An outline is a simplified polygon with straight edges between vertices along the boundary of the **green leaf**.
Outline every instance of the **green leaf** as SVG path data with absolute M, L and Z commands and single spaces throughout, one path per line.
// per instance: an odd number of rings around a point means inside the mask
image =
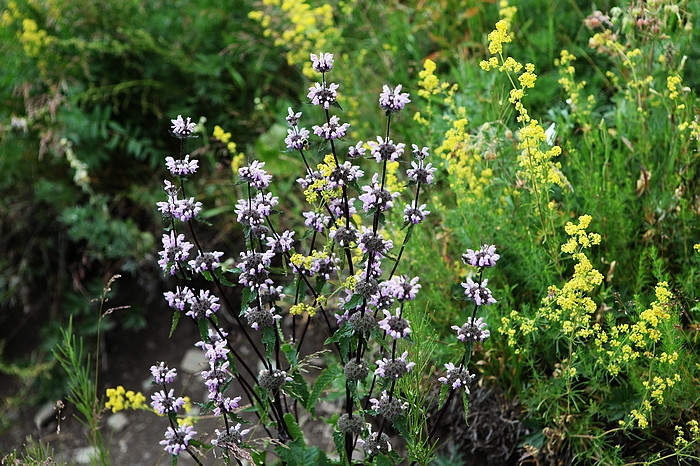
M 287 413 L 284 415 L 284 419 L 288 432 L 294 441 L 300 440 L 303 444 L 304 440 L 303 437 L 303 433 L 292 413 Z
M 208 330 L 209 328 L 208 323 L 206 319 L 203 318 L 198 320 L 197 324 L 202 338 L 202 341 L 209 341 Z
M 325 388 L 339 376 L 342 372 L 338 364 L 333 364 L 322 371 L 322 373 L 317 378 L 305 407 L 315 418 L 315 406 L 319 397 Z
M 336 448 L 341 460 L 341 463 L 345 464 L 345 460 L 347 457 L 345 450 L 345 436 L 342 432 L 338 431 L 333 431 L 333 437 Z
M 350 300 L 345 303 L 343 307 L 343 310 L 350 310 L 354 309 L 360 304 L 362 300 L 362 296 L 358 294 L 354 294 L 350 299 Z
M 171 327 L 168 338 L 171 338 L 178 324 L 180 317 L 180 312 L 176 310 L 173 314 L 172 322 Z
M 249 304 L 253 298 L 254 294 L 253 290 L 251 288 L 245 287 L 242 294 L 241 305 L 241 311 L 240 315 L 244 315 L 243 314 L 247 309 Z
M 330 337 L 325 340 L 324 345 L 327 345 L 331 343 L 337 343 L 341 341 L 341 339 L 348 338 L 352 336 L 353 330 L 351 326 L 346 322 Z
M 393 427 L 395 428 L 406 441 L 410 443 L 412 441 L 412 437 L 408 429 L 407 421 L 405 416 L 401 415 L 394 419 L 392 422 Z
M 468 419 L 469 407 L 469 394 L 466 390 L 462 390 L 462 398 L 464 410 L 465 423 L 468 427 L 469 423 Z
M 451 388 L 451 385 L 447 384 L 442 384 L 440 390 L 438 407 L 440 408 L 438 409 L 442 409 L 443 405 L 443 404 L 448 393 Z
M 280 346 L 282 351 L 285 355 L 291 367 L 294 367 L 298 365 L 298 354 L 295 346 L 290 343 L 285 343 Z
M 375 459 L 373 460 L 372 465 L 379 466 L 392 466 L 392 463 L 390 459 L 389 459 L 385 456 L 381 454 L 379 454 L 373 458 Z
M 310 394 L 308 384 L 301 373 L 299 371 L 295 371 L 291 376 L 293 381 L 287 383 L 284 387 L 285 392 L 294 399 L 299 401 L 303 406 L 307 405 Z
M 265 347 L 267 358 L 271 360 L 273 359 L 273 352 L 276 339 L 276 331 L 274 327 L 264 327 L 261 331 L 261 338 L 263 343 Z

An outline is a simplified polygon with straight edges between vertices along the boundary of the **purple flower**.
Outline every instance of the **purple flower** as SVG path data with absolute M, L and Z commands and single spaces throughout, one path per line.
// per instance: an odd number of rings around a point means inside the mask
M 455 325 L 450 328 L 457 331 L 457 337 L 462 343 L 475 342 L 482 342 L 490 336 L 490 331 L 486 329 L 487 325 L 481 317 L 472 322 L 472 317 L 469 317 L 466 323 L 459 327 Z
M 322 215 L 312 211 L 309 212 L 303 212 L 303 216 L 305 217 L 305 225 L 319 232 L 322 232 L 326 225 L 330 220 L 330 216 Z
M 334 167 L 327 180 L 327 188 L 333 189 L 348 185 L 350 183 L 357 181 L 364 173 L 359 166 L 352 165 L 348 160 L 341 165 Z
M 416 161 L 411 161 L 412 168 L 407 170 L 407 175 L 411 181 L 427 184 L 431 184 L 434 177 L 434 174 L 437 169 L 433 167 L 431 162 L 424 166 L 422 159 L 419 163 L 414 162 Z
M 392 289 L 394 284 L 393 281 L 385 281 L 380 283 L 377 292 L 373 294 L 370 300 L 370 304 L 378 310 L 387 310 L 395 301 Z
M 339 119 L 335 114 L 322 126 L 314 125 L 313 128 L 314 134 L 327 140 L 336 139 L 342 138 L 345 134 L 349 126 L 349 123 L 339 124 Z
M 276 254 L 279 253 L 289 252 L 292 249 L 294 232 L 295 231 L 285 230 L 282 234 L 275 237 L 267 237 L 267 244 L 269 251 Z
M 298 124 L 302 114 L 302 112 L 299 112 L 295 113 L 290 106 L 289 108 L 288 106 L 288 115 L 286 118 L 287 123 L 292 127 L 296 127 Z
M 366 149 L 362 146 L 364 145 L 363 141 L 358 141 L 355 146 L 350 146 L 348 150 L 348 156 L 350 159 L 354 159 L 362 157 L 365 155 Z
M 179 453 L 186 450 L 189 444 L 189 442 L 197 433 L 189 424 L 185 423 L 175 430 L 171 427 L 168 427 L 165 433 L 165 439 L 160 441 L 160 445 L 163 445 L 165 451 L 175 456 L 179 455 Z
M 268 309 L 257 306 L 253 306 L 246 309 L 244 315 L 250 326 L 257 331 L 262 327 L 263 328 L 272 327 L 276 321 L 282 318 L 280 315 L 274 313 L 272 309 Z
M 401 93 L 402 85 L 398 85 L 393 90 L 387 85 L 383 85 L 383 89 L 380 95 L 379 100 L 380 107 L 388 113 L 397 112 L 403 109 L 406 104 L 410 102 L 409 95 L 408 93 Z
M 398 301 L 414 300 L 421 286 L 418 282 L 420 277 L 415 277 L 409 281 L 408 277 L 402 276 L 398 276 L 387 282 L 391 283 L 390 288 L 392 294 Z
M 268 187 L 272 177 L 263 169 L 265 162 L 256 161 L 254 161 L 248 166 L 241 167 L 238 172 L 241 180 L 249 183 L 258 189 L 264 189 Z
M 388 161 L 393 162 L 403 155 L 405 145 L 404 143 L 394 144 L 392 140 L 388 139 L 386 141 L 381 137 L 377 137 L 377 141 L 368 141 L 371 150 L 371 154 L 377 162 Z
M 155 383 L 159 385 L 172 383 L 177 374 L 176 368 L 171 369 L 166 366 L 164 362 L 160 362 L 157 366 L 155 365 L 151 366 L 150 371 L 154 378 Z
M 383 415 L 386 419 L 390 421 L 401 415 L 408 406 L 408 402 L 403 402 L 395 396 L 389 396 L 386 390 L 383 390 L 379 399 L 373 398 L 369 400 L 372 404 L 371 409 Z
M 258 253 L 251 251 L 246 252 L 241 252 L 240 255 L 242 261 L 236 265 L 241 271 L 239 278 L 239 282 L 245 286 L 250 287 L 257 287 L 267 282 L 269 274 L 267 267 L 269 267 L 272 259 L 275 253 L 270 252 Z
M 204 317 L 209 317 L 219 309 L 220 305 L 218 304 L 219 298 L 214 295 L 211 295 L 208 290 L 200 290 L 198 297 L 193 295 L 189 302 L 190 309 L 186 312 L 186 315 L 191 317 L 195 320 L 198 320 Z
M 415 158 L 419 160 L 423 160 L 429 155 L 429 151 L 428 147 L 424 147 L 420 148 L 416 144 L 412 144 L 412 153 Z
M 202 273 L 205 271 L 212 271 L 221 265 L 219 260 L 224 253 L 216 251 L 214 252 L 206 252 L 198 254 L 197 258 L 189 261 L 189 264 L 196 273 Z
M 224 397 L 222 393 L 217 393 L 216 398 L 210 401 L 214 401 L 214 407 L 213 412 L 214 416 L 219 416 L 223 413 L 228 413 L 232 412 L 239 407 L 239 403 L 241 399 L 240 396 L 233 398 L 228 397 Z
M 345 217 L 345 207 L 343 197 L 335 198 L 330 200 L 328 206 L 332 213 L 337 217 Z M 357 200 L 354 198 L 348 198 L 348 215 L 351 216 L 356 213 L 356 209 L 353 203 Z M 363 173 L 359 173 L 358 176 L 362 176 Z
M 398 308 L 393 316 L 390 311 L 386 310 L 383 311 L 385 318 L 378 323 L 380 328 L 384 330 L 389 335 L 394 339 L 405 338 L 411 333 L 409 321 L 401 316 L 401 312 Z
M 485 245 L 481 245 L 481 249 L 477 251 L 471 249 L 467 249 L 466 253 L 462 255 L 462 260 L 467 264 L 477 267 L 485 268 L 494 266 L 500 257 L 500 255 L 496 253 L 496 249 L 495 245 Z
M 467 297 L 469 299 L 475 302 L 478 306 L 496 303 L 496 301 L 492 296 L 491 291 L 486 286 L 489 280 L 485 279 L 480 283 L 475 283 L 471 278 L 467 278 L 467 281 L 461 284 L 465 289 L 464 293 Z
M 232 428 L 222 431 L 215 429 L 216 438 L 211 440 L 212 445 L 220 448 L 227 452 L 231 451 L 232 449 L 230 445 L 241 445 L 243 442 L 243 436 L 249 433 L 250 429 L 241 430 L 241 424 L 239 423 Z
M 349 226 L 341 226 L 336 229 L 332 230 L 329 235 L 330 239 L 331 239 L 338 243 L 341 247 L 346 248 L 352 247 L 357 240 L 358 234 L 356 228 L 350 223 Z
M 425 210 L 427 204 L 423 204 L 417 208 L 410 204 L 407 204 L 404 210 L 404 221 L 413 224 L 417 224 L 423 222 L 425 219 L 426 215 L 430 214 L 430 211 Z
M 174 396 L 174 389 L 171 388 L 167 393 L 163 390 L 158 391 L 151 396 L 152 400 L 151 405 L 156 412 L 161 415 L 167 415 L 169 412 L 176 413 L 184 406 L 185 402 L 184 398 Z
M 310 134 L 306 128 L 299 128 L 296 126 L 288 129 L 288 134 L 285 140 L 286 147 L 290 150 L 303 150 L 307 147 L 308 143 L 308 139 Z
M 306 177 L 300 178 L 296 180 L 301 186 L 305 190 L 317 180 L 323 179 L 323 177 L 319 171 L 312 171 L 311 173 L 307 173 Z
M 258 289 L 258 295 L 260 300 L 263 305 L 273 304 L 277 301 L 284 299 L 285 295 L 286 294 L 282 293 L 283 289 L 282 286 L 275 287 L 272 281 L 268 280 L 267 282 L 261 284 Z
M 323 277 L 328 281 L 335 272 L 338 265 L 338 260 L 334 253 L 329 257 L 313 257 L 311 263 L 309 271 L 310 275 L 318 275 Z
M 202 207 L 202 203 L 198 201 L 196 203 L 193 196 L 188 199 L 184 199 L 176 200 L 171 209 L 171 215 L 180 221 L 186 222 L 197 216 L 201 211 Z
M 380 187 L 378 174 L 376 172 L 373 176 L 371 184 L 366 186 L 362 186 L 363 194 L 358 197 L 363 203 L 363 210 L 366 212 L 376 209 L 381 212 L 389 210 L 393 205 L 393 199 L 397 198 L 399 193 L 391 193 L 386 189 Z
M 375 233 L 370 229 L 362 225 L 362 233 L 359 239 L 358 246 L 363 253 L 370 253 L 378 255 L 382 257 L 386 256 L 387 252 L 393 248 L 393 242 L 390 240 L 385 240 L 382 235 Z
M 171 230 L 170 234 L 164 234 L 162 238 L 163 250 L 158 253 L 162 257 L 158 262 L 164 272 L 168 272 L 172 275 L 175 275 L 177 268 L 177 263 L 185 261 L 189 254 L 189 252 L 193 245 L 185 240 L 185 236 L 182 234 L 175 236 L 175 232 Z
M 469 387 L 475 377 L 475 374 L 470 374 L 468 370 L 461 365 L 457 368 L 452 362 L 445 364 L 447 372 L 445 377 L 440 377 L 438 380 L 444 384 L 449 385 L 455 390 L 461 386 L 464 387 L 466 392 L 470 394 Z
M 218 361 L 210 361 L 210 370 L 201 372 L 201 375 L 209 391 L 208 396 L 210 400 L 215 400 L 220 390 L 225 385 L 230 376 L 228 369 L 230 363 L 226 360 L 219 364 Z
M 205 355 L 211 364 L 213 364 L 220 360 L 227 360 L 230 351 L 227 347 L 227 341 L 223 339 L 214 340 L 212 338 L 209 343 L 202 341 L 198 342 L 194 345 L 200 347 L 205 351 Z
M 166 157 L 166 166 L 170 172 L 174 176 L 181 176 L 185 177 L 195 173 L 198 168 L 198 160 L 189 160 L 189 153 L 184 159 L 174 160 L 174 158 L 170 156 Z
M 181 138 L 188 137 L 193 131 L 196 125 L 191 122 L 191 118 L 187 117 L 185 122 L 180 114 L 176 119 L 171 120 L 172 125 L 171 130 L 174 136 Z
M 378 375 L 384 378 L 394 379 L 395 380 L 407 373 L 415 366 L 415 362 L 407 362 L 406 359 L 408 355 L 407 350 L 400 357 L 390 360 L 386 358 L 376 361 L 377 367 L 375 371 L 375 375 Z
M 264 216 L 268 216 L 271 214 L 272 210 L 278 203 L 279 198 L 271 194 L 273 193 L 268 193 L 264 195 L 262 193 L 258 193 L 252 200 L 256 210 Z
M 248 200 L 249 199 L 239 199 L 234 210 L 237 215 L 237 221 L 243 225 L 248 226 L 257 226 L 263 224 L 265 215 L 258 208 L 258 204 Z
M 166 179 L 164 182 L 164 190 L 168 196 L 168 201 L 157 202 L 158 209 L 166 219 L 172 217 L 175 206 L 177 202 L 177 195 L 179 192 L 179 188 Z
M 310 87 L 307 96 L 311 101 L 313 105 L 321 105 L 325 110 L 329 109 L 331 105 L 335 103 L 337 99 L 337 90 L 339 85 L 335 83 L 330 83 L 327 87 L 326 84 L 315 83 L 314 86 Z
M 320 53 L 318 55 L 311 53 L 310 57 L 312 61 L 312 68 L 318 72 L 323 73 L 331 71 L 334 59 L 332 54 L 328 53 Z
M 185 305 L 193 298 L 193 294 L 191 290 L 187 287 L 183 287 L 182 290 L 178 285 L 176 288 L 176 292 L 169 291 L 164 293 L 164 296 L 167 301 L 170 308 L 175 309 L 180 311 L 184 311 Z

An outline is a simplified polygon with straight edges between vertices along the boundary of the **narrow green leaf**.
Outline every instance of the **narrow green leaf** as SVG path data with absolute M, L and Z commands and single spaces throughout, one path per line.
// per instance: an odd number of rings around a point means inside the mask
M 178 324 L 180 317 L 180 312 L 176 310 L 173 314 L 172 322 L 171 327 L 168 338 L 171 338 Z
M 201 337 L 202 337 L 202 341 L 209 341 L 208 332 L 208 327 L 209 329 L 208 323 L 206 319 L 203 318 L 198 320 L 198 322 L 197 322 Z
M 263 343 L 265 347 L 267 357 L 271 360 L 273 355 L 274 347 L 276 339 L 276 332 L 275 328 L 271 327 L 264 327 L 261 331 L 261 338 Z
M 464 410 L 465 423 L 468 427 L 469 423 L 468 419 L 469 409 L 469 395 L 467 391 L 463 389 L 462 393 L 462 397 Z
M 322 371 L 322 372 L 318 377 L 315 382 L 307 403 L 306 408 L 315 418 L 315 406 L 319 397 L 325 388 L 339 376 L 342 372 L 338 364 L 333 364 Z

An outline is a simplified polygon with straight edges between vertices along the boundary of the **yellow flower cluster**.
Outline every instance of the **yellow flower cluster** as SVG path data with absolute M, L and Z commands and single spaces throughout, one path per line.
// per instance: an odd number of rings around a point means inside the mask
M 292 315 L 300 315 L 307 312 L 310 317 L 314 317 L 316 312 L 316 307 L 302 303 L 299 303 L 292 306 L 288 312 Z
M 120 385 L 115 388 L 109 388 L 106 390 L 107 402 L 105 403 L 105 407 L 115 413 L 122 410 L 129 409 L 149 409 L 145 403 L 146 399 L 143 393 L 131 391 L 133 390 L 126 391 L 123 386 Z
M 700 423 L 696 420 L 691 420 L 686 423 L 686 427 L 690 438 L 686 438 L 686 433 L 682 426 L 675 426 L 676 438 L 675 436 L 674 444 L 677 449 L 683 449 L 688 447 L 693 443 L 700 442 Z
M 591 245 L 599 245 L 602 237 L 596 233 L 587 233 L 586 231 L 592 219 L 591 215 L 583 215 L 578 218 L 578 225 L 568 222 L 565 226 L 565 231 L 570 237 L 565 244 L 561 245 L 561 251 L 568 254 L 573 254 L 579 247 L 584 248 L 590 248 Z
M 674 100 L 678 98 L 679 94 L 679 89 L 682 79 L 677 75 L 672 75 L 667 77 L 667 86 L 669 93 L 669 99 Z
M 231 132 L 225 132 L 219 125 L 215 125 L 213 133 L 213 137 L 225 145 L 227 150 L 232 155 L 231 166 L 232 170 L 235 174 L 244 162 L 246 156 L 242 153 L 237 153 L 237 146 L 235 142 L 231 141 Z
M 484 71 L 494 71 L 506 74 L 512 86 L 508 100 L 514 107 L 518 114 L 516 120 L 522 125 L 518 133 L 519 139 L 518 148 L 522 151 L 518 159 L 519 165 L 522 169 L 517 176 L 530 181 L 532 189 L 543 189 L 550 185 L 555 184 L 563 188 L 570 188 L 570 184 L 561 171 L 561 164 L 552 160 L 561 154 L 561 147 L 551 144 L 547 150 L 541 150 L 542 146 L 548 143 L 545 131 L 536 119 L 532 119 L 522 101 L 526 94 L 526 90 L 534 87 L 537 77 L 534 71 L 534 65 L 530 63 L 523 65 L 511 57 L 504 57 L 503 53 L 502 44 L 511 41 L 511 37 L 508 31 L 510 27 L 510 20 L 502 19 L 496 24 L 496 28 L 489 36 L 489 51 L 494 55 L 487 60 L 481 61 L 480 66 Z M 511 73 L 518 73 L 517 82 L 512 78 Z
M 567 101 L 572 111 L 572 115 L 578 119 L 578 121 L 584 125 L 584 130 L 590 129 L 590 124 L 586 122 L 591 113 L 592 109 L 596 101 L 595 96 L 589 95 L 586 99 L 584 104 L 582 104 L 581 92 L 585 87 L 587 83 L 585 80 L 580 82 L 575 82 L 575 69 L 573 65 L 576 57 L 565 49 L 562 50 L 558 59 L 555 59 L 554 64 L 558 69 L 560 77 L 558 81 L 568 96 Z
M 342 188 L 330 189 L 325 189 L 328 177 L 337 166 L 334 158 L 332 154 L 327 154 L 324 159 L 323 163 L 317 164 L 317 168 L 322 177 L 317 179 L 307 187 L 304 193 L 306 199 L 311 205 L 319 200 L 319 192 L 321 195 L 322 199 L 327 202 L 331 200 L 342 196 Z
M 456 108 L 454 101 L 454 96 L 458 89 L 458 85 L 442 81 L 435 75 L 436 66 L 435 62 L 430 59 L 426 59 L 424 63 L 423 68 L 419 73 L 418 88 L 417 94 L 421 97 L 426 100 L 425 111 L 428 117 L 424 117 L 419 111 L 414 114 L 414 120 L 426 127 L 430 128 L 434 115 L 432 106 L 433 100 L 432 96 L 441 97 L 444 104 L 448 106 L 453 112 L 462 109 L 465 114 L 467 110 L 462 107 Z
M 301 65 L 303 73 L 310 78 L 315 78 L 319 75 L 312 69 L 309 57 L 310 53 L 317 53 L 331 49 L 339 39 L 340 35 L 338 30 L 333 24 L 333 10 L 330 4 L 325 4 L 312 8 L 309 3 L 303 0 L 262 0 L 262 10 L 251 11 L 248 16 L 262 25 L 265 36 L 273 38 L 275 46 L 286 49 L 286 59 L 290 66 Z
M 579 217 L 579 224 L 567 223 L 565 229 L 571 238 L 561 247 L 563 249 L 573 244 L 573 258 L 576 262 L 573 275 L 561 288 L 553 285 L 549 287 L 547 296 L 541 300 L 543 304 L 537 311 L 533 319 L 514 310 L 508 316 L 501 319 L 501 325 L 498 330 L 501 334 L 507 336 L 509 346 L 516 348 L 516 353 L 520 352 L 516 338 L 518 333 L 525 337 L 539 328 L 557 328 L 572 339 L 585 339 L 597 332 L 599 326 L 592 324 L 592 317 L 597 307 L 590 295 L 601 285 L 604 276 L 593 267 L 589 259 L 583 251 L 592 245 L 600 243 L 600 235 L 596 233 L 586 233 L 592 219 L 588 214 Z M 569 370 L 569 375 L 575 374 Z
M 3 10 L 0 16 L 0 24 L 3 28 L 11 26 L 13 22 L 21 21 L 21 30 L 16 33 L 16 35 L 23 48 L 26 55 L 30 58 L 38 58 L 43 54 L 44 48 L 54 40 L 54 37 L 48 35 L 46 30 L 40 29 L 37 23 L 34 19 L 23 17 L 15 1 L 11 1 L 7 3 L 7 9 Z

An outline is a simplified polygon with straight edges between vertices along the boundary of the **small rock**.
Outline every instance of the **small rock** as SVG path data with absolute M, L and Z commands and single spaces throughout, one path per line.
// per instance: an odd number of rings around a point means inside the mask
M 98 457 L 98 453 L 96 448 L 92 446 L 80 448 L 75 451 L 74 456 L 74 461 L 78 464 L 88 464 L 93 462 L 93 459 Z
M 113 431 L 117 432 L 121 431 L 125 428 L 128 423 L 128 419 L 126 415 L 121 412 L 117 412 L 117 413 L 110 415 L 107 419 L 106 423 Z
M 51 420 L 56 418 L 55 403 L 47 402 L 42 406 L 36 414 L 34 418 L 34 423 L 36 427 L 40 429 L 43 426 L 49 423 Z
M 201 349 L 191 348 L 185 354 L 180 365 L 181 372 L 182 371 L 190 374 L 194 374 L 208 367 L 208 361 L 204 353 Z

